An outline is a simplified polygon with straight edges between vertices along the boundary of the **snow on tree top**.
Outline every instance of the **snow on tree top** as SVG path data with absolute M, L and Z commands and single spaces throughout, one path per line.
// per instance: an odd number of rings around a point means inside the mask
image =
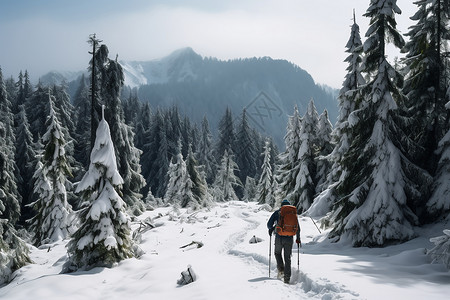
M 120 185 L 124 182 L 117 170 L 116 158 L 113 144 L 111 140 L 109 125 L 103 118 L 100 122 L 96 132 L 96 138 L 94 146 L 91 153 L 91 163 L 89 169 L 77 187 L 76 192 L 79 192 L 86 189 L 86 188 L 93 187 L 97 179 L 101 177 L 99 170 L 94 166 L 103 166 L 105 169 L 106 177 L 110 179 L 112 185 Z

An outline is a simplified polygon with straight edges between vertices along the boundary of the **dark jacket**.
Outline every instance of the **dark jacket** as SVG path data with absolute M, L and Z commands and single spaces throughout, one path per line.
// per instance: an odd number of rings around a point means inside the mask
M 270 230 L 275 231 L 276 235 L 276 237 L 280 237 L 285 238 L 285 237 L 290 238 L 289 236 L 279 236 L 276 232 L 276 230 L 274 230 L 278 222 L 280 214 L 280 209 L 278 209 L 272 214 L 267 223 L 267 228 Z M 301 239 L 300 238 L 300 226 L 298 226 L 298 229 L 296 235 L 297 240 Z

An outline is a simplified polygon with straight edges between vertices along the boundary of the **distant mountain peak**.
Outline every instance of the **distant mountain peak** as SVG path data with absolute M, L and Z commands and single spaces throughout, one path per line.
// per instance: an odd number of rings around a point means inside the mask
M 173 58 L 186 57 L 193 56 L 202 57 L 194 51 L 191 47 L 183 47 L 185 48 L 181 48 L 174 51 L 165 58 Z
M 190 47 L 186 47 L 174 51 L 170 54 L 162 58 L 145 62 L 133 61 L 121 61 L 125 74 L 125 85 L 132 87 L 136 87 L 147 84 L 160 84 L 170 82 L 181 82 L 196 79 L 197 77 L 196 71 L 198 66 L 203 60 L 202 56 L 198 54 Z

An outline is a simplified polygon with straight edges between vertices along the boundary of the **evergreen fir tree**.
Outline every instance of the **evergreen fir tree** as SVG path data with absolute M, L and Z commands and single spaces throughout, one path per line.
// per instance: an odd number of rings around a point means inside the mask
M 123 199 L 136 216 L 140 214 L 145 210 L 140 191 L 145 186 L 145 180 L 141 174 L 140 156 L 142 152 L 134 146 L 134 133 L 131 127 L 125 124 L 123 111 L 119 95 L 124 82 L 124 74 L 121 65 L 116 61 L 107 59 L 102 69 L 101 88 L 101 93 L 103 101 L 106 105 L 107 109 L 105 118 L 111 128 L 113 144 L 116 152 L 117 164 L 118 169 L 124 181 L 122 188 L 123 195 Z M 107 55 L 107 49 L 105 45 L 105 52 Z
M 75 115 L 74 108 L 71 103 L 70 98 L 67 92 L 67 85 L 64 81 L 60 86 L 53 86 L 52 93 L 54 97 L 54 109 L 57 111 L 59 120 L 63 128 L 66 128 L 67 132 L 67 140 L 71 139 L 75 132 L 75 125 L 74 120 L 76 119 Z
M 66 186 L 68 181 L 67 177 L 71 175 L 71 169 L 67 161 L 65 150 L 67 142 L 61 125 L 54 109 L 54 98 L 49 94 L 49 117 L 47 121 L 47 131 L 42 138 L 45 149 L 42 158 L 42 165 L 39 164 L 35 174 L 36 182 L 34 191 L 38 194 L 38 200 L 31 204 L 36 212 L 36 215 L 30 220 L 31 224 L 31 229 L 34 234 L 34 244 L 39 245 L 49 243 L 64 239 L 74 231 L 73 216 L 72 209 L 67 200 L 67 195 Z
M 31 262 L 29 255 L 29 250 L 24 241 L 17 236 L 15 226 L 20 216 L 20 204 L 21 200 L 16 183 L 18 180 L 16 174 L 16 167 L 14 162 L 15 144 L 15 136 L 13 130 L 13 116 L 11 112 L 11 104 L 8 99 L 3 79 L 1 68 L 0 69 L 0 267 L 0 282 L 6 282 L 9 278 L 10 274 L 25 265 Z
M 23 83 L 24 77 L 22 71 L 20 71 L 18 76 L 18 80 L 15 84 L 16 90 L 16 97 L 15 101 L 13 105 L 13 113 L 16 114 L 19 112 L 19 106 L 21 105 L 25 105 L 24 86 L 24 81 Z
M 332 130 L 332 126 L 328 118 L 328 113 L 326 109 L 319 117 L 317 136 L 318 138 L 318 151 L 316 155 L 316 164 L 317 168 L 316 179 L 316 193 L 319 193 L 327 188 L 327 177 L 330 172 L 331 168 L 331 161 L 329 156 L 334 148 L 331 140 Z
M 144 150 L 144 146 L 146 143 L 146 137 L 151 127 L 151 119 L 152 117 L 150 107 L 148 103 L 149 102 L 146 102 L 139 111 L 138 114 L 138 119 L 136 125 L 135 146 L 139 149 L 143 151 Z
M 130 220 L 126 212 L 126 204 L 120 196 L 120 188 L 124 181 L 118 171 L 114 148 L 108 123 L 102 117 L 96 133 L 96 140 L 91 154 L 89 169 L 78 185 L 76 190 L 81 196 L 83 205 L 79 213 L 80 221 L 80 227 L 74 234 L 68 245 L 69 260 L 65 268 L 66 273 L 80 269 L 88 269 L 98 266 L 112 267 L 116 263 L 124 259 L 133 257 Z
M 223 157 L 219 166 L 213 187 L 213 199 L 217 202 L 223 202 L 235 200 L 239 200 L 236 194 L 235 187 L 242 185 L 239 179 L 235 174 L 235 171 L 237 171 L 237 165 L 234 161 L 232 155 L 229 155 L 227 150 L 225 150 Z
M 231 110 L 227 107 L 225 114 L 222 118 L 219 123 L 219 129 L 218 127 L 219 134 L 216 146 L 215 147 L 215 156 L 218 161 L 222 159 L 226 150 L 229 155 L 235 155 L 233 151 L 235 143 L 235 137 L 233 121 Z
M 0 67 L 0 187 L 5 195 L 5 199 L 3 201 L 3 218 L 8 220 L 8 222 L 14 227 L 20 216 L 20 204 L 22 200 L 18 189 L 17 182 L 19 182 L 18 171 L 15 161 L 15 155 L 16 151 L 13 114 L 11 112 L 11 103 L 8 99 L 4 84 L 2 72 Z
M 430 219 L 436 219 L 443 216 L 447 216 L 450 211 L 450 203 L 449 199 L 450 193 L 450 180 L 449 182 L 450 174 L 450 129 L 445 136 L 440 141 L 438 150 L 437 150 L 440 154 L 440 160 L 438 166 L 437 173 L 433 182 L 432 187 L 433 192 L 430 198 L 426 204 L 426 211 Z
M 167 186 L 167 190 L 164 199 L 165 203 L 174 205 L 180 207 L 184 208 L 189 206 L 194 209 L 198 208 L 199 204 L 195 198 L 192 191 L 193 189 L 193 184 L 189 175 L 187 171 L 186 163 L 183 159 L 181 152 L 181 141 L 179 141 L 178 153 L 173 157 L 172 161 L 169 166 L 168 177 L 169 175 L 169 181 Z
M 81 76 L 79 86 L 74 97 L 74 106 L 76 118 L 75 132 L 74 136 L 75 140 L 74 151 L 74 156 L 76 160 L 82 165 L 84 169 L 87 169 L 89 165 L 89 159 L 91 135 L 91 123 L 89 117 L 91 113 L 91 101 L 89 93 L 89 87 L 86 82 L 84 75 Z
M 427 202 L 422 199 L 413 203 L 413 210 L 421 216 L 421 221 L 427 222 L 445 214 L 449 211 L 449 206 L 444 200 L 448 192 L 447 175 L 449 167 L 448 152 L 449 139 L 448 135 L 448 113 L 444 110 L 445 96 L 448 85 L 448 56 L 444 53 L 448 53 L 450 6 L 447 0 L 429 1 L 415 1 L 418 8 L 417 13 L 411 18 L 417 23 L 410 27 L 408 34 L 410 40 L 405 47 L 406 57 L 404 61 L 406 65 L 405 69 L 407 72 L 404 90 L 408 97 L 408 110 L 412 120 L 408 127 L 408 132 L 412 139 L 418 143 L 418 147 L 409 147 L 408 152 L 410 158 L 420 166 L 429 171 L 435 177 L 431 186 L 431 197 Z
M 262 167 L 262 172 L 258 183 L 257 190 L 257 194 L 256 198 L 259 204 L 268 204 L 272 206 L 275 205 L 272 190 L 273 182 L 272 169 L 270 152 L 271 152 L 269 141 L 266 142 L 264 149 L 264 153 L 262 153 L 264 160 Z
M 420 146 L 408 150 L 409 157 L 422 167 L 427 169 L 431 174 L 435 174 L 437 165 L 439 159 L 436 155 L 437 144 L 444 134 L 447 126 L 445 122 L 446 114 L 444 109 L 446 84 L 448 72 L 445 66 L 448 61 L 444 53 L 447 52 L 445 40 L 449 39 L 448 35 L 450 11 L 447 0 L 432 1 L 426 0 L 421 0 L 413 2 L 419 7 L 412 19 L 416 23 L 410 27 L 410 31 L 406 34 L 410 39 L 402 51 L 407 54 L 404 60 L 406 76 L 403 91 L 407 97 L 408 112 L 412 120 L 408 126 L 408 133 Z
M 138 119 L 138 114 L 140 113 L 141 109 L 141 104 L 138 98 L 136 90 L 133 94 L 130 90 L 130 92 L 129 96 L 127 100 L 123 102 L 124 119 L 125 123 L 126 124 L 135 128 L 136 128 Z
M 9 78 L 4 80 L 5 87 L 6 93 L 7 91 L 7 96 L 10 101 L 12 105 L 11 110 L 12 114 L 16 116 L 20 110 L 17 105 L 18 95 L 19 90 L 13 77 L 12 76 Z M 15 127 L 17 127 L 16 118 L 15 121 Z
M 287 128 L 287 132 L 284 139 L 285 141 L 286 148 L 285 152 L 280 154 L 279 157 L 280 164 L 275 176 L 277 181 L 279 182 L 279 196 L 284 199 L 288 199 L 292 203 L 298 201 L 299 194 L 295 188 L 297 175 L 299 170 L 299 166 L 298 155 L 300 147 L 300 133 L 302 121 L 297 107 L 295 107 L 293 116 L 290 116 Z
M 9 250 L 7 243 L 3 240 L 4 232 L 3 226 L 7 224 L 7 220 L 0 218 L 0 285 L 8 281 L 12 272 L 11 267 L 11 259 L 8 254 Z M 1 217 L 4 207 L 2 200 L 6 196 L 1 188 L 0 190 L 0 217 Z
M 84 73 L 79 77 L 79 82 L 77 90 L 76 90 L 72 101 L 74 108 L 76 111 L 82 106 L 83 106 L 85 102 L 89 102 L 89 95 L 90 91 L 89 90 L 89 86 Z M 83 116 L 86 118 L 87 115 Z
M 206 180 L 210 185 L 213 181 L 215 176 L 216 162 L 215 158 L 213 154 L 212 143 L 212 136 L 210 132 L 208 120 L 205 115 L 202 121 L 201 128 L 201 133 L 197 150 L 197 156 L 199 165 L 202 165 L 206 176 Z
M 421 170 L 409 161 L 398 147 L 404 142 L 405 135 L 396 123 L 398 108 L 404 101 L 400 88 L 402 77 L 389 63 L 385 56 L 386 41 L 390 39 L 399 49 L 404 45 L 404 41 L 396 29 L 395 14 L 401 12 L 394 0 L 372 0 L 365 16 L 371 17 L 370 26 L 366 35 L 368 38 L 364 44 L 365 60 L 365 73 L 372 75 L 372 79 L 363 90 L 366 96 L 359 109 L 353 112 L 350 124 L 355 138 L 343 160 L 344 167 L 349 170 L 349 175 L 338 185 L 339 199 L 336 204 L 332 218 L 335 222 L 330 237 L 338 236 L 348 238 L 354 246 L 381 246 L 389 242 L 406 240 L 414 237 L 413 225 L 417 223 L 417 218 L 407 204 L 409 199 L 420 196 L 421 192 L 416 182 L 426 178 Z
M 17 117 L 17 122 L 19 125 L 16 130 L 16 151 L 15 160 L 22 180 L 19 187 L 19 191 L 22 198 L 22 209 L 21 218 L 24 220 L 31 218 L 31 211 L 27 206 L 30 202 L 32 197 L 33 185 L 32 175 L 34 172 L 36 153 L 35 149 L 33 147 L 32 135 L 29 128 L 29 124 L 26 115 L 24 105 L 21 105 L 19 113 Z
M 22 71 L 20 71 L 18 80 L 16 83 L 17 89 L 17 97 L 15 103 L 14 101 L 13 109 L 13 113 L 15 114 L 19 113 L 20 109 L 18 108 L 22 105 L 25 105 L 26 103 L 32 95 L 33 94 L 33 90 L 32 85 L 30 81 L 28 71 L 25 71 L 25 75 L 23 75 Z
M 244 109 L 241 116 L 240 121 L 237 127 L 236 140 L 234 150 L 235 148 L 236 162 L 240 171 L 238 173 L 241 182 L 244 182 L 247 176 L 250 177 L 255 177 L 256 173 L 256 155 L 257 157 L 255 141 L 253 139 L 253 133 L 249 125 L 246 110 Z M 239 195 L 242 196 L 242 191 Z
M 436 237 L 430 239 L 431 242 L 435 244 L 435 245 L 432 249 L 427 251 L 427 256 L 428 256 L 432 259 L 432 263 L 434 263 L 438 262 L 443 264 L 446 268 L 450 270 L 450 230 L 448 229 L 444 229 L 446 230 L 443 230 L 444 235 Z
M 178 141 L 184 142 L 181 136 L 181 130 L 182 124 L 180 115 L 176 106 L 172 106 L 166 113 L 164 125 L 165 125 L 165 133 L 167 141 L 168 151 L 171 155 L 169 158 L 177 153 L 178 153 Z M 188 146 L 182 144 L 180 149 L 183 149 Z
M 205 172 L 202 170 L 202 166 L 199 166 L 197 161 L 192 150 L 191 144 L 188 148 L 188 154 L 186 160 L 186 167 L 187 173 L 192 183 L 192 187 L 191 191 L 195 201 L 202 206 L 206 206 L 208 198 L 208 186 L 206 182 Z
M 327 188 L 315 198 L 314 202 L 322 208 L 326 207 L 325 211 L 318 212 L 324 214 L 328 212 L 335 203 L 338 194 L 336 188 L 344 178 L 351 175 L 345 167 L 342 161 L 347 152 L 353 140 L 352 130 L 350 125 L 349 118 L 355 110 L 357 110 L 362 100 L 362 93 L 361 88 L 366 83 L 361 73 L 361 65 L 363 48 L 360 35 L 359 27 L 354 16 L 354 22 L 351 28 L 351 32 L 350 37 L 346 45 L 348 56 L 345 60 L 348 64 L 347 73 L 338 97 L 340 112 L 332 136 L 335 146 L 328 158 L 332 165 L 328 174 L 326 183 L 323 186 Z
M 25 105 L 26 113 L 30 126 L 30 130 L 33 135 L 33 140 L 35 141 L 46 132 L 45 124 L 48 113 L 48 102 L 49 92 L 51 95 L 51 89 L 47 88 L 43 86 L 39 83 L 36 89 L 27 101 Z
M 256 198 L 257 200 L 257 183 L 255 179 L 250 177 L 247 177 L 245 182 L 244 191 L 244 195 L 242 199 L 244 201 L 255 201 Z
M 181 124 L 180 139 L 181 137 L 182 147 L 182 153 L 183 157 L 187 157 L 188 153 L 188 149 L 189 147 L 193 147 L 192 142 L 192 127 L 189 118 L 185 116 Z
M 161 111 L 159 109 L 152 117 L 150 130 L 146 131 L 145 142 L 143 149 L 143 154 L 141 158 L 142 168 L 142 173 L 146 180 L 148 190 L 156 197 L 163 197 L 165 193 L 167 184 L 167 173 L 169 165 L 169 148 L 166 131 L 166 122 Z
M 296 176 L 294 191 L 299 195 L 297 199 L 295 199 L 294 204 L 299 212 L 304 212 L 310 207 L 315 193 L 316 185 L 316 166 L 315 159 L 318 147 L 318 133 L 317 135 L 318 115 L 313 100 L 311 100 L 302 122 L 300 133 L 300 146 L 297 158 L 298 160 L 298 172 Z
M 67 92 L 67 85 L 64 81 L 60 86 L 53 86 L 52 93 L 54 97 L 54 109 L 58 115 L 58 119 L 61 125 L 66 142 L 65 148 L 66 156 L 68 163 L 71 167 L 71 171 L 74 177 L 78 178 L 82 176 L 85 166 L 74 158 L 75 150 L 75 144 L 74 137 L 76 137 L 76 127 L 75 123 L 76 115 L 75 110 L 71 103 L 70 98 Z M 68 198 L 73 198 L 73 196 L 70 192 L 70 197 Z
M 30 251 L 26 243 L 18 236 L 15 228 L 8 221 L 2 217 L 2 211 L 4 207 L 2 200 L 4 200 L 6 195 L 0 187 L 0 284 L 9 282 L 11 274 L 22 267 L 32 262 L 29 256 Z

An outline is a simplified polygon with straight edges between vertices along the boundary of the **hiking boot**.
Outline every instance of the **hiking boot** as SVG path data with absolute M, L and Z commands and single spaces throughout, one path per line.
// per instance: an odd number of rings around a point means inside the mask
M 286 277 L 284 277 L 284 283 L 289 284 L 290 282 L 290 278 Z

